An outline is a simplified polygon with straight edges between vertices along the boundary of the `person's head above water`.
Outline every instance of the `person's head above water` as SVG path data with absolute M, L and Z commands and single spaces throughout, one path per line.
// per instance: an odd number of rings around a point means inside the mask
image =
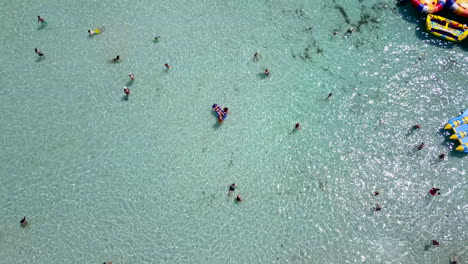
M 228 112 L 229 110 L 226 106 L 223 110 L 224 112 Z
M 20 221 L 21 226 L 24 227 L 28 224 L 27 223 L 26 217 L 23 217 Z

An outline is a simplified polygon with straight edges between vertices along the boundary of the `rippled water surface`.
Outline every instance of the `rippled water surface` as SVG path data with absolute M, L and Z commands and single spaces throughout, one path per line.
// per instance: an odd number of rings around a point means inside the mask
M 468 42 L 453 45 L 425 33 L 424 18 L 410 6 L 397 7 L 391 0 L 348 1 L 286 0 L 246 1 L 203 0 L 199 1 L 122 1 L 29 1 L 5 1 L 0 24 L 1 93 L 0 212 L 0 263 L 190 263 L 447 263 L 454 254 L 467 261 L 467 156 L 452 151 L 453 143 L 439 127 L 468 107 Z M 229 107 L 231 113 L 221 126 L 210 108 L 215 103 Z M 237 183 L 236 193 L 245 198 L 241 204 L 228 197 L 228 184 Z M 86 30 L 106 25 L 103 33 L 89 38 Z M 441 195 L 433 197 L 427 194 L 432 187 L 441 188 Z M 46 27 L 36 23 L 37 14 L 46 18 Z M 23 215 L 30 221 L 25 229 L 18 224 Z M 33 49 L 39 47 L 46 56 L 39 60 Z M 438 163 L 437 156 L 447 152 L 448 160 Z M 435 249 L 428 246 L 433 238 L 441 243 Z M 131 88 L 129 99 L 124 97 L 123 86 Z M 427 145 L 422 151 L 414 150 L 422 141 Z M 119 63 L 110 62 L 117 54 L 123 60 Z M 131 82 L 127 73 L 134 72 L 137 80 Z M 301 131 L 293 131 L 296 121 L 302 125 Z M 419 131 L 409 130 L 415 124 L 423 125 Z M 262 73 L 267 67 L 272 76 L 265 78 Z M 255 52 L 261 53 L 258 62 L 252 59 Z M 156 34 L 162 37 L 157 44 L 152 39 Z M 383 210 L 374 212 L 377 203 Z

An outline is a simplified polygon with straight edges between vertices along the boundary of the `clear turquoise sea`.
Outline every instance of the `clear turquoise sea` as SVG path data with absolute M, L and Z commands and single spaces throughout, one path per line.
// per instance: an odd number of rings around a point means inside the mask
M 424 17 L 409 5 L 397 7 L 394 0 L 290 0 L 238 1 L 84 0 L 3 1 L 0 17 L 0 113 L 0 264 L 21 263 L 101 263 L 112 260 L 113 264 L 150 263 L 339 263 L 446 263 L 456 254 L 462 264 L 468 259 L 467 190 L 468 156 L 452 151 L 454 144 L 439 127 L 468 107 L 468 40 L 459 44 L 448 43 L 425 32 Z M 221 126 L 210 107 L 215 103 L 228 107 L 231 113 Z M 235 182 L 244 201 L 239 203 L 228 197 L 228 185 Z M 106 26 L 102 33 L 89 38 L 86 30 Z M 433 187 L 440 188 L 441 195 L 432 196 L 427 193 Z M 36 23 L 39 14 L 47 20 L 46 27 Z M 37 47 L 46 55 L 41 60 L 33 51 Z M 125 85 L 132 90 L 127 101 L 123 92 Z M 422 124 L 421 130 L 408 133 L 414 124 Z M 447 161 L 437 162 L 440 153 L 447 153 Z M 23 229 L 19 222 L 24 215 L 29 224 Z M 415 146 L 425 141 L 425 149 L 415 152 Z M 272 75 L 266 79 L 261 74 L 267 67 Z M 428 246 L 432 239 L 441 242 L 439 247 Z M 296 121 L 302 125 L 301 131 L 293 131 Z M 377 203 L 383 208 L 378 213 L 372 210 Z M 132 83 L 127 74 L 134 72 L 136 79 Z M 255 52 L 261 53 L 258 61 L 252 60 Z M 155 35 L 162 36 L 158 43 L 152 42 Z M 110 62 L 118 54 L 122 62 Z

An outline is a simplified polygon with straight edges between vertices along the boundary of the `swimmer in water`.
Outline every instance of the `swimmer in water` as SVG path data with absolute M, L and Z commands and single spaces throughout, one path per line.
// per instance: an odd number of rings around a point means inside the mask
M 165 69 L 168 70 L 170 69 L 170 64 L 169 66 L 167 63 L 163 65 L 167 68 Z
M 116 57 L 117 58 L 115 58 L 111 61 L 115 62 L 113 63 L 120 62 L 120 58 L 118 54 Z
M 39 16 L 38 17 L 38 23 L 45 24 L 47 23 L 43 17 Z
M 329 93 L 327 97 L 326 97 L 324 101 L 328 100 L 334 95 L 331 93 Z
M 267 69 L 265 69 L 264 72 L 264 76 L 266 77 L 270 77 L 270 73 L 271 74 L 269 70 Z
M 379 194 L 379 192 L 378 191 L 374 191 L 373 194 L 373 196 L 378 196 Z
M 441 189 L 433 187 L 429 192 L 432 196 L 435 196 L 436 194 L 439 195 L 440 195 L 440 194 L 439 190 Z
M 155 42 L 158 42 L 160 40 L 160 36 L 155 36 L 154 39 Z
M 229 185 L 228 197 L 232 197 L 231 196 L 237 187 L 238 186 L 234 183 L 233 183 Z
M 135 78 L 134 73 L 129 73 L 129 78 L 133 81 Z
M 258 61 L 259 61 L 260 54 L 258 53 L 260 52 L 255 52 L 254 57 L 253 55 L 253 60 L 257 62 Z
M 438 156 L 439 160 L 440 161 L 444 161 L 446 157 L 446 155 L 447 154 L 443 153 Z
M 295 124 L 295 129 L 298 130 L 300 130 L 302 128 L 300 124 L 298 123 Z
M 27 223 L 26 217 L 23 217 L 20 221 L 20 223 L 22 227 L 26 227 Z
M 124 92 L 128 97 L 130 93 L 131 92 L 129 88 L 128 87 L 124 87 Z
M 417 150 L 421 150 L 425 147 L 425 143 L 423 141 L 421 144 L 417 146 Z
M 236 196 L 236 201 L 240 203 L 241 202 L 243 202 L 243 198 L 239 195 Z
M 422 126 L 419 124 L 415 124 L 417 125 L 413 125 L 406 135 L 407 136 L 408 136 L 412 135 L 414 131 L 419 130 Z
M 383 208 L 378 204 L 377 203 L 375 207 L 374 208 L 375 213 L 376 212 L 381 210 Z
M 103 25 L 102 27 L 94 29 L 95 30 L 88 30 L 89 36 L 93 36 L 93 35 L 101 33 L 105 30 L 105 26 Z
M 431 240 L 432 245 L 435 247 L 439 246 L 441 244 L 439 242 L 435 240 Z
M 39 57 L 45 56 L 44 55 L 41 50 L 40 50 L 36 48 L 35 49 L 35 53 L 39 55 Z

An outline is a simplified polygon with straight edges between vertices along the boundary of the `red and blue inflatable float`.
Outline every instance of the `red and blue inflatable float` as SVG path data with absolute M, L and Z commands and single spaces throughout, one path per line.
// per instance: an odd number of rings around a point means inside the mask
M 425 13 L 435 13 L 441 10 L 445 5 L 447 0 L 411 0 L 412 5 L 419 11 Z
M 448 0 L 447 2 L 447 6 L 455 13 L 459 15 L 464 17 L 468 17 L 468 0 Z

